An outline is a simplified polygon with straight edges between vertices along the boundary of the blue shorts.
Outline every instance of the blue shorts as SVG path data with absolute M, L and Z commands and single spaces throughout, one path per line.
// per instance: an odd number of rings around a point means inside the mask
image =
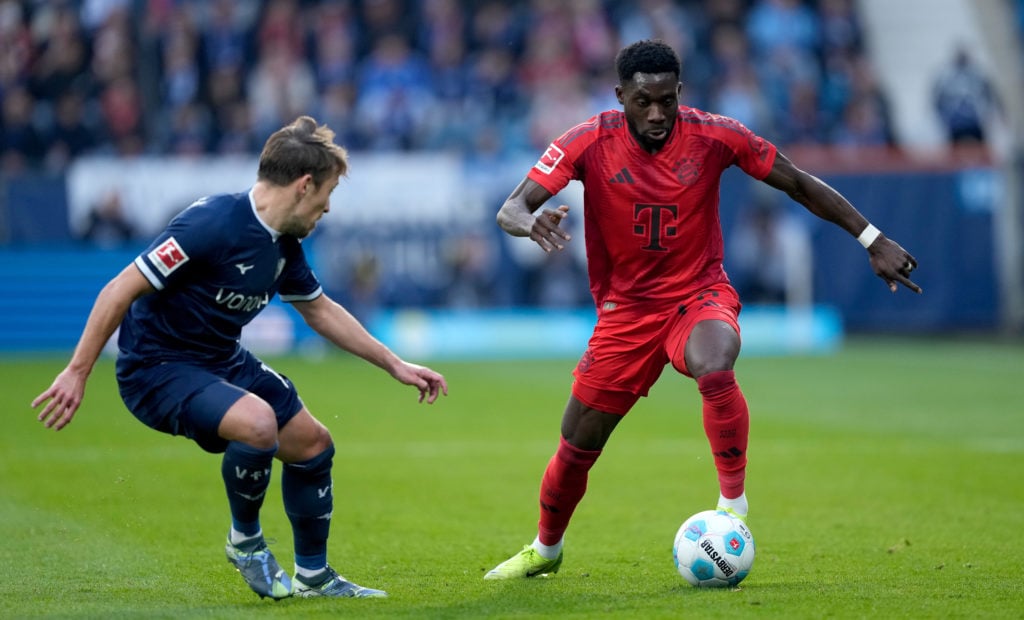
M 220 364 L 198 364 L 191 362 L 165 362 L 154 365 L 133 363 L 120 356 L 117 362 L 117 380 L 122 400 L 135 417 L 153 429 L 173 435 L 183 435 L 193 440 L 203 449 L 212 453 L 222 453 L 229 442 L 218 435 L 218 426 L 229 408 L 249 392 L 265 400 L 275 411 L 279 430 L 303 409 L 303 404 L 290 380 L 270 368 L 248 351 L 241 350 L 228 361 Z

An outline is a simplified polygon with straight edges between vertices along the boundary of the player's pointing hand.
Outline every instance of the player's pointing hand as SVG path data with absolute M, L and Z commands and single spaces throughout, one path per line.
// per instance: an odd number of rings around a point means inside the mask
M 922 288 L 910 280 L 910 274 L 918 265 L 917 260 L 896 242 L 881 235 L 868 249 L 870 263 L 876 274 L 885 281 L 891 292 L 896 293 L 899 283 L 916 293 L 922 293 Z

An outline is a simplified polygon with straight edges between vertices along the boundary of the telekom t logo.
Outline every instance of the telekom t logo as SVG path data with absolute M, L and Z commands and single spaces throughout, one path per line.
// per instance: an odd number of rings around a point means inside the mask
M 677 233 L 677 227 L 673 224 L 678 212 L 678 205 L 667 205 L 635 204 L 634 209 L 634 233 L 646 237 L 647 244 L 642 249 L 656 251 L 668 251 L 661 243 L 663 237 L 674 237 Z M 649 212 L 649 216 L 644 217 L 645 212 Z M 662 215 L 667 212 L 668 216 Z

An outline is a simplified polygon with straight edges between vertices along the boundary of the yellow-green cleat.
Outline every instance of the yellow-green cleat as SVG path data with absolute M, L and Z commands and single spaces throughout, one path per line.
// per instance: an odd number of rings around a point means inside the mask
M 724 507 L 720 505 L 716 507 L 716 511 L 726 513 L 738 519 L 746 525 L 747 519 L 747 515 L 738 513 L 737 511 L 732 508 L 728 507 Z
M 526 545 L 521 551 L 485 574 L 484 579 L 489 580 L 514 579 L 536 577 L 548 577 L 558 572 L 564 555 L 560 552 L 557 558 L 553 559 L 544 558 L 530 545 Z

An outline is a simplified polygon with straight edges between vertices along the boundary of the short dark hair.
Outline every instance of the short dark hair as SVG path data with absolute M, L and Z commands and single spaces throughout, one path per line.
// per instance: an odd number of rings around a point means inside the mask
M 615 62 L 620 84 L 624 84 L 633 79 L 636 73 L 652 74 L 665 73 L 672 73 L 678 78 L 681 71 L 681 63 L 678 56 L 671 46 L 660 40 L 642 40 L 633 43 L 621 49 L 617 55 Z
M 267 181 L 280 186 L 288 185 L 305 174 L 311 174 L 317 188 L 330 178 L 346 174 L 348 167 L 347 151 L 342 147 L 334 143 L 335 133 L 325 125 L 318 125 L 314 119 L 308 116 L 300 116 L 293 123 L 276 131 L 266 142 L 259 158 L 258 179 Z

